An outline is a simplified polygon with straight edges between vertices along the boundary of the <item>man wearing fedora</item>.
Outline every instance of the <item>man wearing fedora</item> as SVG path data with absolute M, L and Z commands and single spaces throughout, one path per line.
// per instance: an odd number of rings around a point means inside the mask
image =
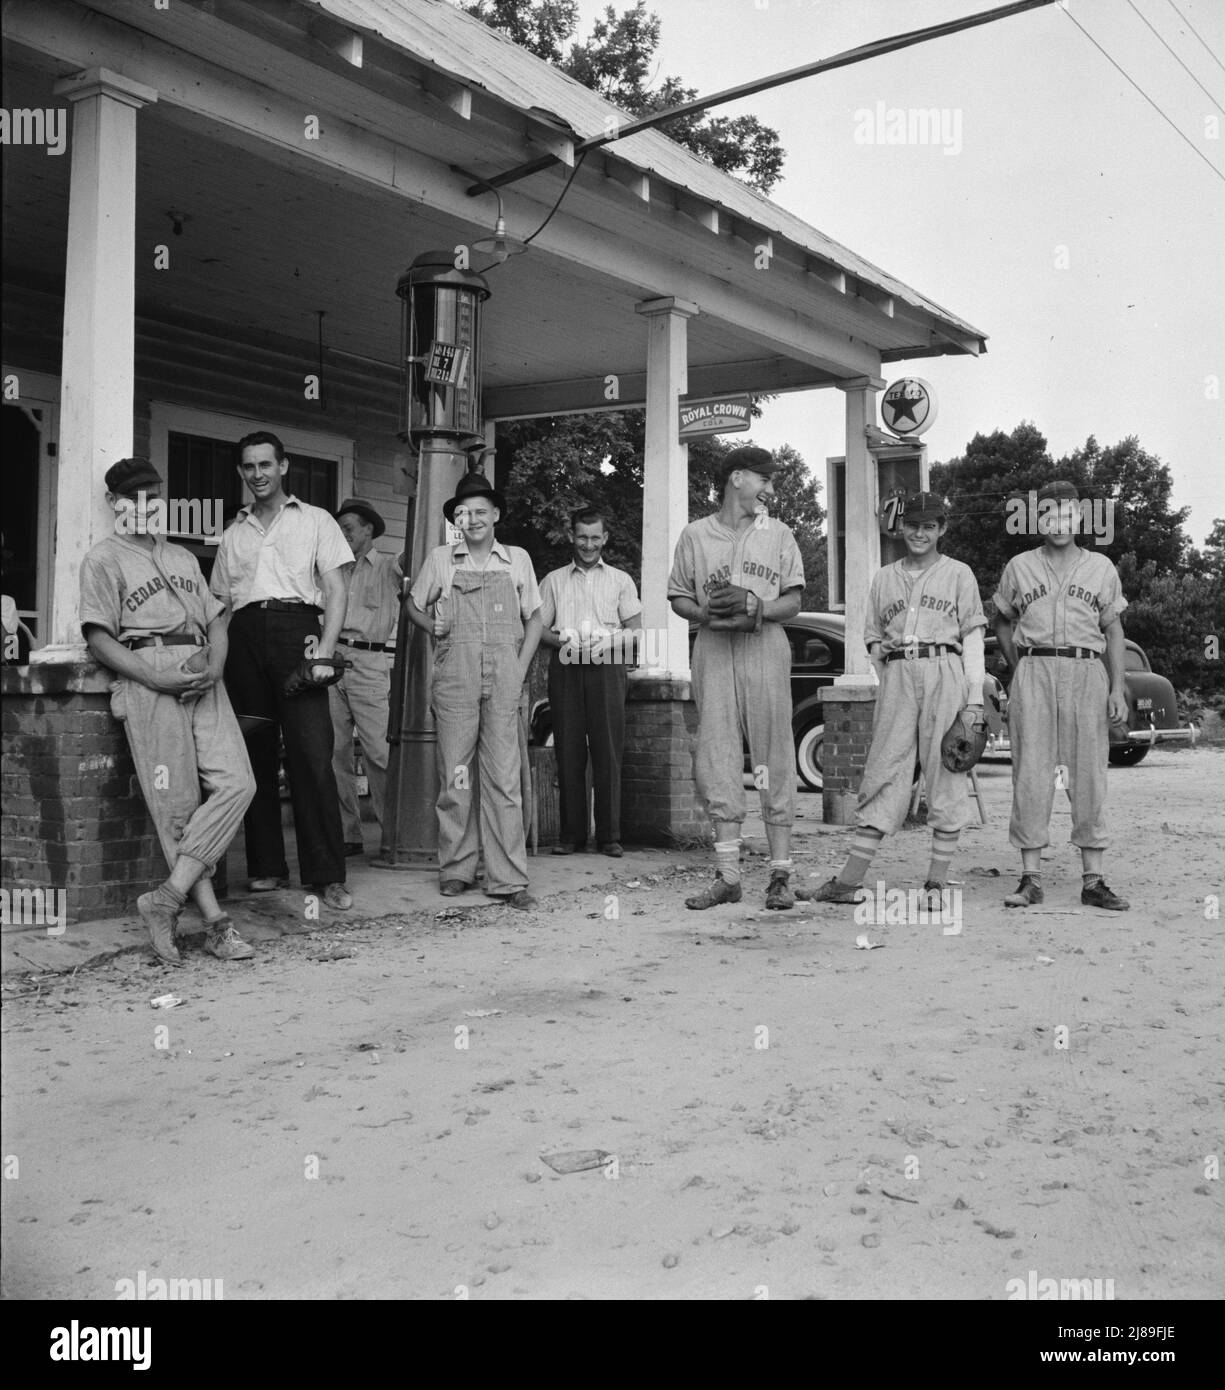
M 459 542 L 431 549 L 411 587 L 407 607 L 410 620 L 436 640 L 430 699 L 436 726 L 440 789 L 437 802 L 441 893 L 454 897 L 474 887 L 479 849 L 485 860 L 485 893 L 522 910 L 537 906 L 529 891 L 520 776 L 519 718 L 524 685 L 541 635 L 540 597 L 531 560 L 522 548 L 504 546 L 495 539 L 495 527 L 505 508 L 505 499 L 480 472 L 469 472 L 443 509 L 445 517 L 463 533 Z
M 390 696 L 390 678 L 385 652 L 386 642 L 394 636 L 398 619 L 402 571 L 400 560 L 375 548 L 374 542 L 386 532 L 385 520 L 369 501 L 348 497 L 334 515 L 356 559 L 348 581 L 347 607 L 335 654 L 353 663 L 340 680 L 328 689 L 334 733 L 333 765 L 340 801 L 346 857 L 363 853 L 363 836 L 354 773 L 354 728 L 360 741 L 374 815 L 382 824 L 388 750 L 387 734 Z

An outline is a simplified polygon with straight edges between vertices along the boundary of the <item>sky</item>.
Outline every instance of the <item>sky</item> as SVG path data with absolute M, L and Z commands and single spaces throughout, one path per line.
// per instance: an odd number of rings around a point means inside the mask
M 1094 435 L 1103 447 L 1131 435 L 1171 467 L 1174 507 L 1191 507 L 1185 531 L 1198 546 L 1225 508 L 1225 0 L 1067 0 L 772 91 L 720 109 L 727 115 L 752 114 L 777 130 L 788 159 L 771 199 L 987 334 L 987 355 L 930 358 L 886 365 L 883 377 L 921 376 L 936 390 L 938 418 L 924 437 L 931 463 L 961 454 L 973 436 L 1033 420 L 1057 459 Z M 705 95 L 876 39 L 995 7 L 993 0 L 647 0 L 662 22 L 658 77 L 676 75 Z M 843 395 L 834 390 L 776 397 L 753 432 L 754 443 L 794 446 L 823 481 L 825 456 L 844 453 Z M 878 102 L 888 110 L 935 109 L 943 113 L 943 144 L 891 144 L 872 139 Z M 1179 135 L 1077 27 L 1079 23 L 1187 137 Z M 604 4 L 580 0 L 583 37 Z M 1146 19 L 1178 56 L 1184 69 L 1145 25 Z

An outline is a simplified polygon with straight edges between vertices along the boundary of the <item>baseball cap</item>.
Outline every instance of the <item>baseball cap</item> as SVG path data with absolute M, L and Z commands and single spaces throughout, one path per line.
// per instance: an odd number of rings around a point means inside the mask
M 1045 499 L 1079 501 L 1079 493 L 1075 485 L 1069 481 L 1063 480 L 1053 480 L 1042 485 L 1037 491 L 1037 500 L 1041 501 Z
M 110 467 L 104 476 L 106 488 L 111 493 L 121 496 L 131 496 L 143 488 L 162 486 L 162 478 L 148 458 L 138 456 L 120 460 Z
M 721 486 L 725 484 L 733 472 L 741 469 L 753 471 L 766 478 L 779 470 L 782 466 L 767 449 L 756 446 L 746 445 L 732 449 L 720 462 L 717 474 L 718 481 Z
M 905 500 L 901 515 L 902 520 L 910 523 L 946 519 L 948 515 L 948 505 L 945 499 L 929 492 L 919 492 Z
M 343 502 L 335 514 L 337 520 L 346 513 L 352 513 L 358 515 L 363 521 L 372 526 L 374 539 L 380 537 L 386 531 L 386 525 L 383 518 L 370 502 L 360 498 L 350 497 Z

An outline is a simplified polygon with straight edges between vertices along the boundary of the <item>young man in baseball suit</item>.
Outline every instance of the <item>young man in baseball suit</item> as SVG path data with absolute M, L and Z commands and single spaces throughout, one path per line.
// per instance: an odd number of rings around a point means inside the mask
M 981 717 L 983 701 L 985 616 L 974 575 L 966 565 L 940 553 L 939 542 L 948 527 L 945 502 L 929 493 L 919 493 L 905 502 L 901 528 L 908 555 L 876 572 L 871 582 L 864 639 L 879 681 L 873 736 L 858 795 L 856 827 L 849 854 L 838 875 L 813 890 L 799 889 L 797 897 L 825 902 L 855 903 L 867 870 L 885 836 L 901 828 L 907 812 L 917 751 L 926 783 L 932 841 L 925 889 L 940 890 L 945 886 L 951 859 L 969 814 L 965 774 L 948 771 L 941 762 L 941 739 L 963 708 Z
M 402 578 L 401 562 L 395 557 L 374 547 L 374 541 L 386 531 L 385 521 L 371 503 L 359 498 L 348 498 L 334 515 L 356 559 L 348 581 L 345 617 L 337 643 L 337 654 L 353 664 L 329 691 L 334 734 L 333 767 L 337 783 L 347 858 L 363 853 L 364 843 L 354 773 L 353 731 L 356 727 L 369 783 L 371 805 L 381 825 L 389 749 L 387 736 L 391 684 L 384 646 L 395 636 L 399 613 Z
M 739 831 L 747 809 L 743 781 L 743 742 L 747 740 L 757 780 L 770 855 L 770 876 L 765 906 L 783 911 L 796 901 L 789 885 L 791 831 L 795 799 L 795 753 L 791 726 L 790 645 L 781 624 L 798 613 L 805 581 L 799 549 L 790 528 L 769 516 L 765 506 L 773 496 L 771 478 L 780 466 L 767 450 L 743 445 L 724 456 L 718 474 L 723 500 L 719 511 L 685 527 L 678 541 L 668 587 L 669 603 L 678 615 L 701 624 L 693 651 L 692 682 L 699 723 L 694 769 L 696 784 L 714 824 L 717 874 L 711 886 L 685 901 L 695 911 L 741 900 Z
M 1078 491 L 1070 481 L 1055 481 L 1038 490 L 1038 524 L 1044 544 L 1014 557 L 1006 564 L 993 600 L 997 614 L 994 625 L 1004 655 L 1015 674 L 1010 687 L 1009 731 L 1012 748 L 1013 798 L 1009 842 L 1022 852 L 1022 876 L 1016 891 L 1004 899 L 1008 907 L 1042 903 L 1041 852 L 1049 843 L 1049 826 L 1057 782 L 1066 788 L 1072 807 L 1072 843 L 1081 849 L 1083 875 L 1082 904 L 1113 910 L 1126 910 L 1130 904 L 1109 889 L 1102 875 L 1102 860 L 1108 841 L 1104 812 L 1108 750 L 1108 722 L 1125 722 L 1123 611 L 1127 606 L 1116 567 L 1102 552 L 1080 549 L 1075 538 L 1082 522 Z
M 124 724 L 140 784 L 171 872 L 165 883 L 136 900 L 156 954 L 168 964 L 182 964 L 175 942 L 176 921 L 189 896 L 198 905 L 208 930 L 204 948 L 221 960 L 241 960 L 254 955 L 217 902 L 211 879 L 215 865 L 228 848 L 255 793 L 255 783 L 242 736 L 221 678 L 228 651 L 224 607 L 210 595 L 194 555 L 156 535 L 162 480 L 147 458 L 120 460 L 106 472 L 107 500 L 116 514 L 116 534 L 99 542 L 85 555 L 80 572 L 80 622 L 94 659 L 117 674 L 112 687 L 112 711 Z

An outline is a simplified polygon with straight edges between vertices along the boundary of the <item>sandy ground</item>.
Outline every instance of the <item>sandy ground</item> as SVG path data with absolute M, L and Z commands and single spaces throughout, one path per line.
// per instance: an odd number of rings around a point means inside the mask
M 761 826 L 747 848 L 745 903 L 697 915 L 680 900 L 710 873 L 702 854 L 663 853 L 551 862 L 571 879 L 529 916 L 467 898 L 375 920 L 291 924 L 248 965 L 222 965 L 194 949 L 180 972 L 157 965 L 143 949 L 58 980 L 9 979 L 5 1012 L 5 1155 L 17 1155 L 19 1176 L 4 1183 L 3 1288 L 6 1297 L 114 1298 L 119 1279 L 221 1279 L 225 1298 L 1007 1298 L 1011 1278 L 1113 1279 L 1115 1298 L 1209 1298 L 1225 1287 L 1220 1184 L 1205 1169 L 1223 1147 L 1221 928 L 1204 903 L 1222 890 L 1224 750 L 1156 751 L 1138 768 L 1111 773 L 1111 818 L 1118 837 L 1107 880 L 1134 903 L 1122 916 L 1082 909 L 1066 811 L 1057 810 L 1043 909 L 1003 910 L 1016 868 L 1006 843 L 1008 765 L 982 769 L 990 824 L 967 831 L 953 873 L 964 889 L 963 931 L 945 936 L 940 923 L 867 926 L 884 950 L 856 950 L 852 909 L 826 906 L 765 913 Z M 819 798 L 804 795 L 796 852 L 800 875 L 827 876 L 840 861 L 847 833 L 819 824 Z M 928 832 L 913 827 L 888 842 L 870 879 L 912 887 L 925 877 Z M 596 1149 L 613 1157 L 599 1168 L 559 1175 L 540 1156 Z M 151 1009 L 149 999 L 171 989 L 186 1001 L 170 1013 Z

